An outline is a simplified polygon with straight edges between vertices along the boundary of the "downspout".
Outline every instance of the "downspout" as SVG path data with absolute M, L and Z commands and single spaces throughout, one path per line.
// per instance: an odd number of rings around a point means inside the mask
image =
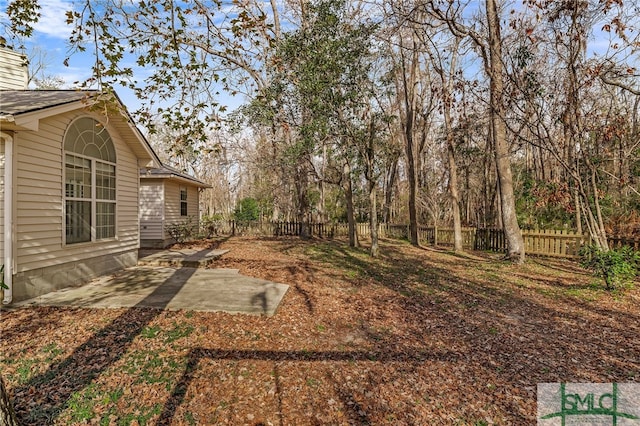
M 4 265 L 4 281 L 8 288 L 4 292 L 4 298 L 1 304 L 11 304 L 13 297 L 13 283 L 12 279 L 13 273 L 13 202 L 12 198 L 13 192 L 13 138 L 10 134 L 0 131 L 0 137 L 5 140 L 4 149 L 4 157 L 5 161 L 4 168 L 4 203 L 3 207 L 4 211 L 4 257 L 3 261 Z

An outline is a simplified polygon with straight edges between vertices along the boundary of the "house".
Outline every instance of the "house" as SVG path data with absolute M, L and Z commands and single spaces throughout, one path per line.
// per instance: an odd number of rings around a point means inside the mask
M 163 165 L 161 167 L 141 169 L 140 176 L 140 239 L 141 247 L 150 248 L 163 248 L 174 242 L 171 236 L 167 231 L 167 226 L 180 223 L 189 223 L 197 228 L 199 220 L 199 198 L 200 190 L 211 186 L 171 167 Z
M 4 266 L 4 281 L 10 288 L 4 292 L 4 303 L 27 299 L 61 288 L 80 284 L 101 275 L 136 265 L 140 238 L 139 219 L 140 168 L 160 167 L 159 160 L 116 96 L 103 101 L 100 93 L 63 90 L 45 91 L 26 90 L 25 58 L 10 49 L 0 48 L 0 252 Z

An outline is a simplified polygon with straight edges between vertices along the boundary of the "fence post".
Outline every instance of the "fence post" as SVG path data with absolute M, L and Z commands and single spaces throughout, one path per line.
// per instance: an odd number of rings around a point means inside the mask
M 473 235 L 473 248 L 474 250 L 478 250 L 478 233 L 480 232 L 479 228 L 475 228 L 475 231 Z
M 475 228 L 475 231 L 473 235 L 473 248 L 474 250 L 478 250 L 479 236 L 480 230 L 479 228 Z

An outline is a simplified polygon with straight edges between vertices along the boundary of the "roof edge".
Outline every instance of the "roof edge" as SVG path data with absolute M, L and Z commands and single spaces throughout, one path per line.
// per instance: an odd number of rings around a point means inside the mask
M 188 174 L 173 170 L 167 166 L 163 165 L 159 168 L 142 168 L 140 171 L 140 179 L 171 179 L 179 181 L 203 188 L 212 188 L 212 186 Z M 155 173 L 151 171 L 155 169 Z

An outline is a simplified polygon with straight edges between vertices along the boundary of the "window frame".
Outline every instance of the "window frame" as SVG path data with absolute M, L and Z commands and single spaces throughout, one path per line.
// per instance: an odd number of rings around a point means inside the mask
M 188 187 L 186 186 L 179 186 L 180 212 L 180 216 L 183 217 L 188 217 Z M 183 192 L 184 194 L 184 199 L 183 196 Z
M 118 238 L 118 216 L 117 212 L 118 200 L 118 165 L 114 162 L 67 150 L 67 138 L 71 129 L 80 120 L 91 119 L 96 127 L 101 126 L 100 130 L 94 130 L 98 132 L 106 132 L 107 136 L 105 143 L 110 143 L 115 158 L 115 144 L 105 125 L 94 117 L 82 116 L 71 121 L 67 127 L 62 142 L 62 166 L 63 174 L 62 178 L 63 192 L 63 228 L 62 233 L 64 246 L 75 246 L 115 240 Z M 89 202 L 89 240 L 68 241 L 68 204 L 71 201 Z M 69 196 L 67 176 L 68 156 L 89 162 L 90 184 L 88 197 L 83 193 L 78 196 Z M 106 225 L 113 230 L 107 236 L 98 238 L 99 231 L 98 206 L 104 204 L 114 206 L 108 210 L 113 210 L 112 221 Z M 98 171 L 99 165 L 104 165 L 109 173 L 102 173 L 102 182 L 114 181 L 112 185 L 101 186 L 103 197 L 105 190 L 110 198 L 99 198 L 98 193 Z M 75 145 L 79 137 L 78 135 L 72 145 Z M 83 191 L 86 190 L 86 184 L 83 184 Z

